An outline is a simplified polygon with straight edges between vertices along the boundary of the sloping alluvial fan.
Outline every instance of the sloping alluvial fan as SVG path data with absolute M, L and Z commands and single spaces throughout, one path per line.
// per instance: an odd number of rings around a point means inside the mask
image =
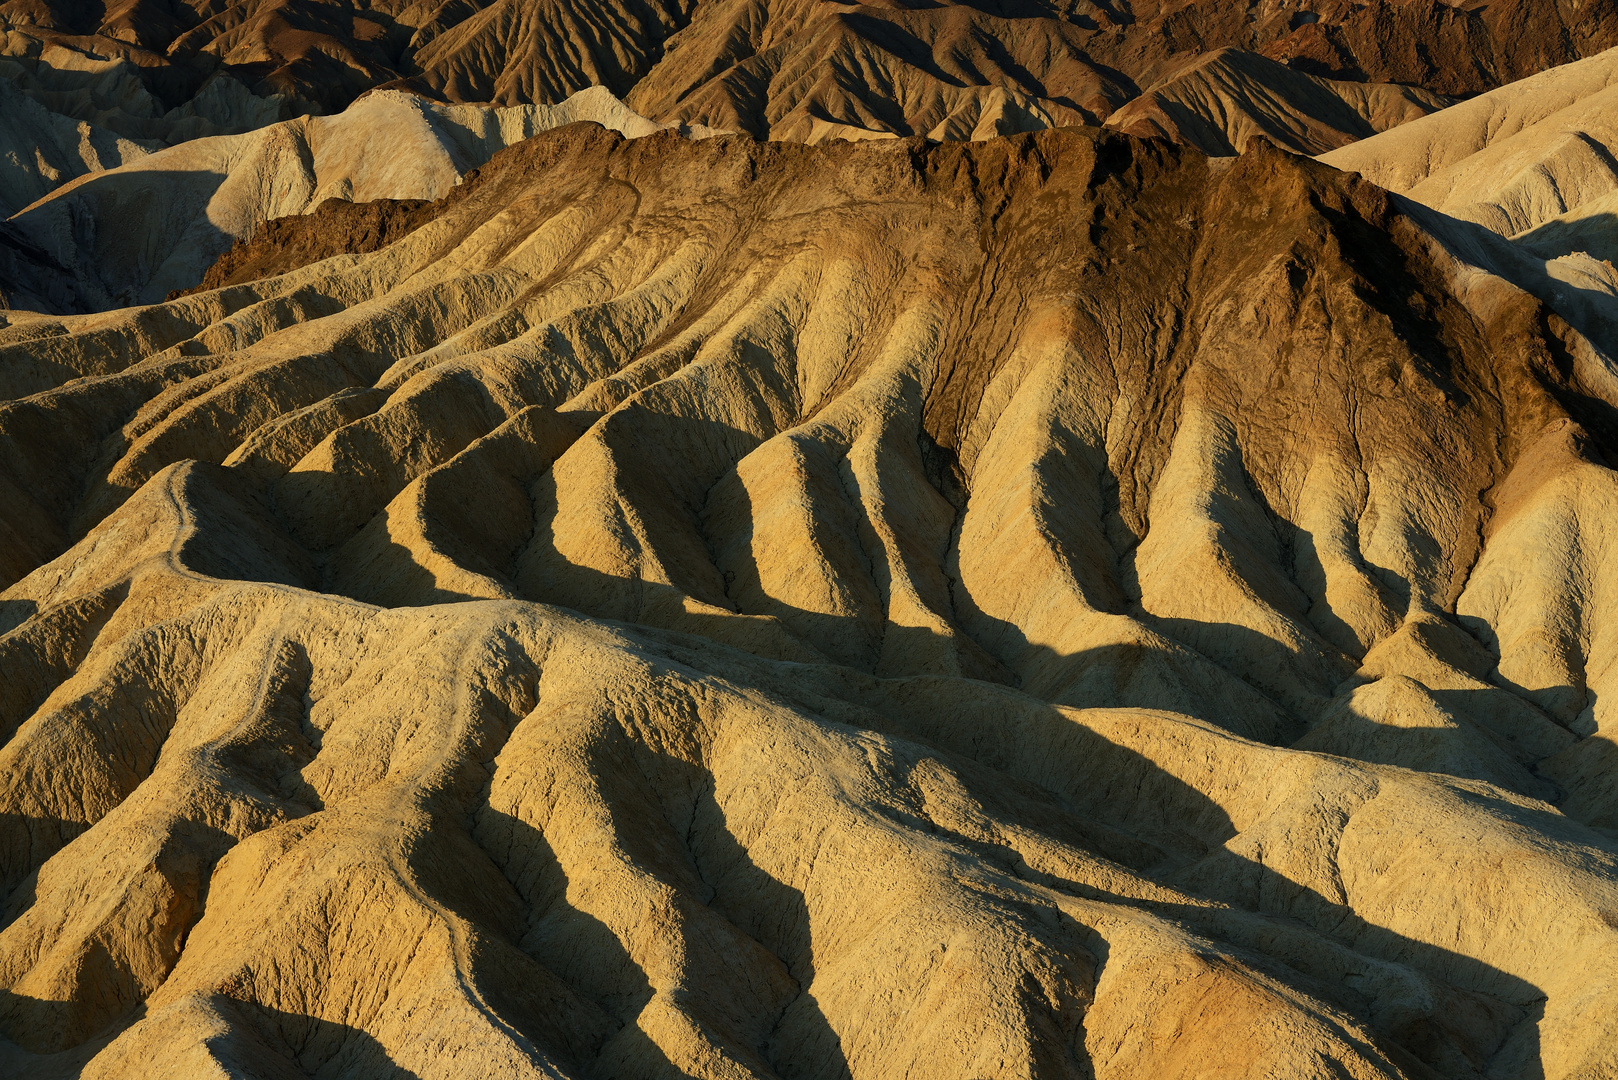
M 1609 292 L 1540 287 L 1527 261 L 1498 277 L 1468 226 L 1442 231 L 1366 180 L 1262 146 L 1222 163 L 1165 141 L 1071 128 L 978 143 L 775 144 L 654 134 L 635 141 L 580 123 L 507 148 L 397 242 L 141 309 L 21 321 L 0 332 L 0 665 L 1 1071 L 14 1076 L 957 1078 L 1594 1078 L 1618 1071 L 1618 540 L 1618 401 Z

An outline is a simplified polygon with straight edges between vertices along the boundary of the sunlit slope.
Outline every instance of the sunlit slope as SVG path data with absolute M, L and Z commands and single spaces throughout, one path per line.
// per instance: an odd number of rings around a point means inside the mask
M 144 309 L 26 322 L 0 332 L 0 520 L 3 524 L 0 873 L 9 892 L 0 949 L 5 1066 L 21 1075 L 82 1075 L 802 1077 L 1588 1077 L 1618 1068 L 1617 702 L 1613 378 L 1596 295 L 1566 316 L 1430 234 L 1371 183 L 1261 146 L 1224 165 L 1169 143 L 1072 129 L 970 144 L 791 145 L 619 135 L 575 124 L 501 152 L 430 221 L 388 247 Z

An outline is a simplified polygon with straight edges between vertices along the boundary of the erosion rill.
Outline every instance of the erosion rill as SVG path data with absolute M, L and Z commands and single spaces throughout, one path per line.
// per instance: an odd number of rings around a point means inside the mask
M 1 1069 L 14 1076 L 507 1077 L 1606 1077 L 1618 1070 L 1618 476 L 1618 395 L 1603 318 L 1553 295 L 1368 182 L 1256 142 L 1235 160 L 1092 127 L 970 143 L 789 144 L 618 135 L 581 123 L 515 144 L 433 207 L 323 210 L 219 272 L 230 284 L 140 309 L 19 320 L 0 332 L 0 681 Z

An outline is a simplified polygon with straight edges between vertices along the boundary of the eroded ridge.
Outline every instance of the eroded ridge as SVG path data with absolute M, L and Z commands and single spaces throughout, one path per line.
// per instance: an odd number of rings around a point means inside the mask
M 9 897 L 0 941 L 6 1064 L 22 1073 L 392 1076 L 1008 1077 L 1232 1075 L 1582 1078 L 1618 1067 L 1618 896 L 1612 658 L 1613 380 L 1602 296 L 1549 307 L 1366 181 L 1260 146 L 1223 165 L 1165 142 L 1073 129 L 978 143 L 816 147 L 614 134 L 576 124 L 507 149 L 398 242 L 165 304 L 0 329 L 3 564 L 0 868 Z

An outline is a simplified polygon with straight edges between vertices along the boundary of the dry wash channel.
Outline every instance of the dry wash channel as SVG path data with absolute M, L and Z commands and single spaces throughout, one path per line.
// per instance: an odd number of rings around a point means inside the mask
M 398 242 L 150 307 L 20 323 L 0 332 L 0 666 L 1 1070 L 23 1076 L 889 1078 L 1596 1078 L 1618 1069 L 1618 480 L 1602 456 L 1618 447 L 1608 299 L 1543 288 L 1524 262 L 1512 274 L 1562 313 L 1488 270 L 1484 242 L 1347 174 L 1263 148 L 1221 166 L 1170 143 L 1071 129 L 972 144 L 795 145 L 615 135 L 577 124 L 507 149 Z

